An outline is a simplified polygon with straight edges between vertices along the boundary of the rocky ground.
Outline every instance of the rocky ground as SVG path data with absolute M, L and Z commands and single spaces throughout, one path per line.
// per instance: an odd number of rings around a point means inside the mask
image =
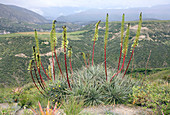
M 104 106 L 106 105 L 102 105 L 95 107 L 97 106 L 92 107 L 84 108 L 81 113 L 83 115 L 153 115 L 152 111 L 149 109 L 144 109 L 141 107 L 132 106 L 128 105 L 110 105 Z M 0 106 L 0 111 L 4 110 L 8 108 L 14 109 L 11 112 L 12 115 L 14 114 L 15 115 L 23 115 L 30 113 L 31 109 L 21 109 L 18 105 L 17 107 L 17 103 L 11 104 L 5 103 L 1 103 Z M 64 115 L 63 110 L 59 110 L 59 114 Z

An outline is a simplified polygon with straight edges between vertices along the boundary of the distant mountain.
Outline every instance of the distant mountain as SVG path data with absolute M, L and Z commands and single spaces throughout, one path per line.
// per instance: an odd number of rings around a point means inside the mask
M 40 8 L 40 10 L 41 11 L 43 16 L 48 19 L 53 20 L 57 18 L 57 17 L 69 15 L 81 12 L 82 11 L 88 10 L 86 9 L 88 8 L 78 7 L 49 7 L 45 8 L 44 7 Z
M 96 21 L 100 20 L 104 21 L 105 19 L 106 14 L 109 13 L 109 20 L 112 21 L 120 21 L 123 13 L 125 13 L 125 17 L 126 21 L 131 21 L 138 20 L 137 17 L 138 17 L 140 12 L 144 13 L 143 14 L 143 19 L 165 20 L 170 20 L 170 4 L 168 5 L 163 5 L 151 7 L 132 8 L 124 9 L 91 9 L 77 13 L 65 16 L 61 16 L 57 18 L 57 21 L 74 22 L 83 22 Z
M 43 23 L 48 21 L 42 16 L 32 11 L 28 10 L 24 8 L 18 7 L 19 6 L 8 5 L 0 4 L 0 20 L 1 18 L 10 19 L 11 21 L 20 22 L 35 23 Z

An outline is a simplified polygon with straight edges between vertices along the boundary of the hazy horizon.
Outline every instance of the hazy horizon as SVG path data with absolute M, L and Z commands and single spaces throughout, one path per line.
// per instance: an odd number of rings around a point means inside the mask
M 77 7 L 82 8 L 82 10 L 80 9 L 74 12 L 78 12 L 83 11 L 84 8 L 85 10 L 94 8 L 99 9 L 125 9 L 129 8 L 144 7 L 150 7 L 159 5 L 163 5 L 170 4 L 170 0 L 135 0 L 92 0 L 94 1 L 88 0 L 63 0 L 65 1 L 57 0 L 35 0 L 28 0 L 30 1 L 24 0 L 0 0 L 0 3 L 8 5 L 14 5 L 28 9 L 40 14 L 43 15 L 43 13 L 42 8 L 59 7 Z

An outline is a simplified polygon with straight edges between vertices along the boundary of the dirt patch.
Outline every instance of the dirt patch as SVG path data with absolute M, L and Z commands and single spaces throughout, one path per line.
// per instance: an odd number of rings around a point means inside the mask
M 19 54 L 14 55 L 17 57 L 20 57 L 27 58 L 27 56 L 25 54 L 21 53 Z
M 132 29 L 137 30 L 138 29 L 138 25 L 136 25 L 129 28 Z M 141 27 L 141 30 L 149 30 L 149 28 L 145 27 Z
M 63 53 L 63 48 L 61 47 L 59 48 L 58 49 L 57 47 L 56 52 L 58 56 L 62 51 Z M 41 54 L 39 55 L 41 56 L 52 56 L 52 52 L 47 52 L 49 53 Z
M 123 105 L 117 105 L 113 106 L 110 105 L 106 106 L 102 106 L 94 107 L 90 107 L 83 109 L 84 110 L 80 113 L 88 113 L 96 115 L 109 115 L 107 114 L 111 115 L 109 114 L 113 115 L 111 114 L 116 115 L 148 115 L 152 114 L 152 111 L 149 109 L 144 109 L 141 107 L 131 107 Z

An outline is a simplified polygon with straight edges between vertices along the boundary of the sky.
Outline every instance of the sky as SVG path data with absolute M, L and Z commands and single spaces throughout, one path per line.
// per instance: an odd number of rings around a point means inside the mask
M 0 0 L 0 3 L 5 4 L 15 5 L 29 9 L 35 11 L 39 13 L 41 13 L 41 11 L 39 9 L 42 7 L 61 7 L 65 6 L 76 7 L 95 8 L 99 8 L 102 9 L 107 8 L 120 9 L 125 8 L 142 7 L 149 7 L 153 6 L 158 5 L 170 4 L 170 0 Z

